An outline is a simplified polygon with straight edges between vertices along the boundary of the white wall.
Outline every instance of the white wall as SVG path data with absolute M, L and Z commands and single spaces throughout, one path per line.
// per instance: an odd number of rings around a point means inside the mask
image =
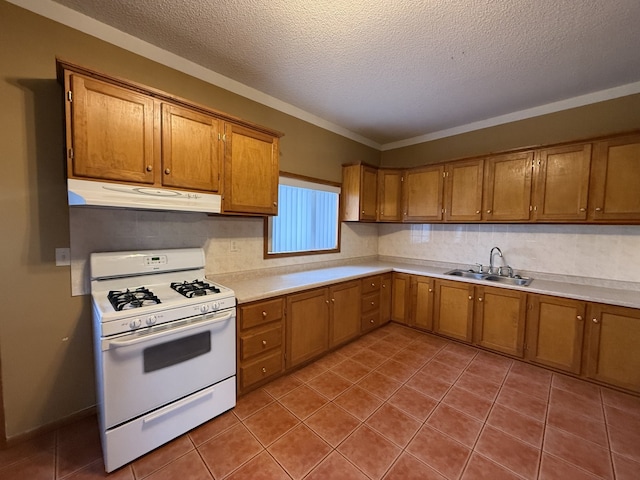
M 496 245 L 503 251 L 506 262 L 517 270 L 635 282 L 640 282 L 640 226 L 544 225 L 526 225 L 522 224 L 502 225 L 468 224 L 428 224 L 404 225 L 384 224 L 379 226 L 378 255 L 405 257 L 426 260 L 474 265 L 476 263 L 489 264 L 489 251 Z

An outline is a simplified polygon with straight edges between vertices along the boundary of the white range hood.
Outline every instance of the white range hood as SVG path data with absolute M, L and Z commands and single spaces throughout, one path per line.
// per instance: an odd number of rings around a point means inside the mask
M 153 210 L 221 213 L 221 196 L 216 194 L 204 193 L 143 186 L 74 179 L 68 179 L 68 201 L 70 206 L 77 206 L 81 205 Z

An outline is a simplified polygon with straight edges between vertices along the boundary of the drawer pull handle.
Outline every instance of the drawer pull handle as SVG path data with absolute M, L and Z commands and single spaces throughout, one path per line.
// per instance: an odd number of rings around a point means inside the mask
M 602 208 L 600 207 L 596 207 L 595 210 L 597 212 L 601 212 L 602 210 Z
M 478 299 L 479 302 L 482 302 L 483 300 L 482 296 L 481 298 L 480 296 Z
M 166 168 L 164 172 L 165 174 L 169 175 L 171 172 L 172 171 L 168 168 Z
M 490 209 L 486 211 L 487 214 L 491 214 L 492 212 L 492 210 Z
M 428 289 L 429 292 L 433 292 L 433 289 L 431 288 Z
M 370 319 L 370 323 L 373 324 L 376 322 L 372 319 Z
M 264 366 L 262 369 L 262 373 L 265 374 L 267 373 L 267 370 Z
M 580 315 L 578 315 L 577 318 L 578 321 L 582 321 L 583 319 L 584 318 Z
M 264 311 L 263 310 L 262 315 L 265 319 L 267 317 L 267 313 L 268 312 Z
M 375 283 L 371 283 L 371 287 L 375 287 Z
M 267 345 L 267 341 L 265 340 L 263 340 L 262 343 L 263 346 L 266 346 Z
M 598 324 L 599 322 L 597 318 L 593 318 L 592 321 L 594 324 Z
M 475 210 L 477 211 L 474 213 L 479 214 L 482 212 L 480 210 Z
M 371 304 L 372 306 L 375 305 L 375 302 L 372 301 Z
M 471 296 L 470 294 L 468 297 L 469 300 L 472 300 L 473 298 L 472 294 Z
M 578 210 L 581 212 L 585 212 L 586 210 L 586 208 L 582 207 Z
M 146 170 L 149 172 L 151 172 L 153 168 L 152 165 L 147 165 Z

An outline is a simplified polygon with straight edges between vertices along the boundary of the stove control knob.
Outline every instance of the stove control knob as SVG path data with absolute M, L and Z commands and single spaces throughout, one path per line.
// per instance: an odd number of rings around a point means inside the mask
M 203 313 L 207 313 L 209 310 L 209 305 L 205 304 L 204 304 L 200 306 L 200 311 Z
M 140 327 L 142 323 L 140 319 L 134 319 L 130 321 L 129 325 L 131 329 L 136 329 Z
M 146 319 L 146 323 L 149 327 L 150 326 L 155 324 L 157 320 L 157 316 L 155 315 L 151 315 Z
M 211 305 L 211 309 L 214 310 L 218 310 L 220 309 L 220 305 L 219 302 L 213 302 Z

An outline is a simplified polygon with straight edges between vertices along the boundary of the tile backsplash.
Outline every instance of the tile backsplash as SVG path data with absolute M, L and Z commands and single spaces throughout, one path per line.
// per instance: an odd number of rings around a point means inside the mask
M 511 224 L 419 224 L 407 225 L 385 224 L 379 226 L 378 255 L 391 256 L 473 265 L 477 263 L 489 265 L 489 252 L 493 246 L 498 246 L 504 254 L 504 261 L 516 270 L 633 282 L 640 282 L 640 226 Z
M 270 259 L 263 259 L 263 218 L 211 216 L 199 213 L 142 211 L 87 207 L 71 207 L 70 212 L 72 294 L 77 295 L 89 293 L 89 254 L 93 252 L 194 247 L 205 249 L 207 274 L 224 274 L 316 263 L 321 266 L 336 260 L 344 261 L 373 256 L 397 257 L 472 265 L 476 263 L 489 264 L 489 250 L 496 245 L 502 250 L 505 262 L 517 270 L 632 282 L 640 282 L 640 226 L 547 225 L 431 224 L 398 225 L 394 224 L 342 223 L 341 253 Z
M 202 247 L 205 251 L 207 274 L 223 274 L 318 262 L 323 266 L 326 262 L 376 256 L 378 249 L 378 224 L 342 223 L 341 253 L 270 259 L 263 259 L 263 237 L 264 223 L 263 218 L 211 216 L 201 213 L 145 211 L 88 207 L 70 207 L 71 269 L 72 295 L 89 294 L 89 256 L 91 252 L 138 250 L 169 248 Z

